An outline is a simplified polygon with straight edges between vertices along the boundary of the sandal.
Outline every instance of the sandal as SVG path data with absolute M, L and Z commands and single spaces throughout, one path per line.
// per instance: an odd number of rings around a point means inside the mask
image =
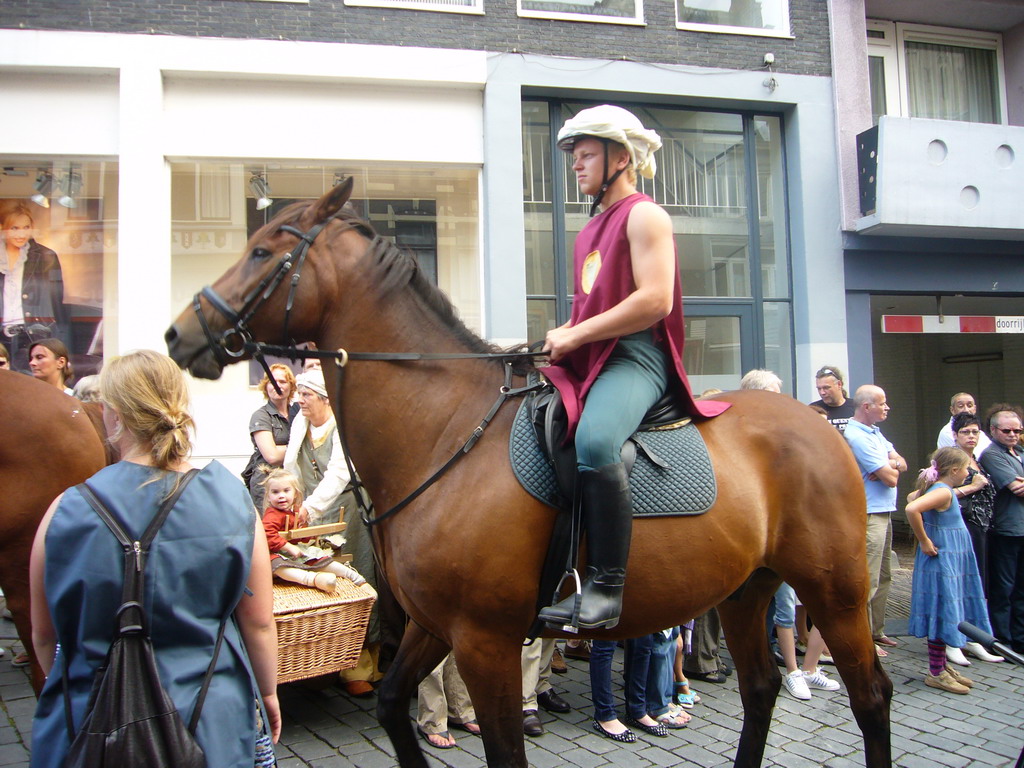
M 624 719 L 625 724 L 637 729 L 651 736 L 663 738 L 668 736 L 668 730 L 666 724 L 659 721 L 654 725 L 646 724 L 635 718 L 629 717 Z
M 881 658 L 886 657 L 890 654 L 879 645 L 876 643 L 875 645 L 877 656 Z
M 681 729 L 687 727 L 691 717 L 684 712 L 680 711 L 676 712 L 670 711 L 658 716 L 656 720 L 661 724 L 668 729 Z
M 480 736 L 481 730 L 477 720 L 474 719 L 463 723 L 451 721 L 449 723 L 450 727 L 464 731 L 472 735 Z
M 26 653 L 18 653 L 11 661 L 12 666 L 17 667 L 25 667 L 31 665 L 31 657 Z
M 692 709 L 696 703 L 700 702 L 701 700 L 698 694 L 692 692 L 687 694 L 679 693 L 675 694 L 675 703 L 685 709 Z
M 455 747 L 455 742 L 442 744 L 437 743 L 430 738 L 432 737 L 438 737 L 445 740 L 446 742 L 451 741 L 452 737 L 448 731 L 445 731 L 434 734 L 429 734 L 421 728 L 417 728 L 418 731 L 423 739 L 431 746 L 437 749 L 450 749 Z

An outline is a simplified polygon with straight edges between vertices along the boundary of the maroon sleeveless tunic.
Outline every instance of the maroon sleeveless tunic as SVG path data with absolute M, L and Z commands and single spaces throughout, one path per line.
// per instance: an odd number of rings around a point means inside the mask
M 633 207 L 641 201 L 651 201 L 651 197 L 636 193 L 617 202 L 589 221 L 577 237 L 574 246 L 574 299 L 570 325 L 575 325 L 618 304 L 635 290 L 627 228 L 628 219 Z M 544 370 L 544 374 L 560 392 L 566 408 L 571 433 L 575 430 L 586 395 L 619 340 L 615 338 L 584 344 Z M 688 414 L 695 417 L 712 417 L 727 409 L 730 404 L 714 401 L 695 401 L 682 362 L 684 331 L 681 284 L 677 261 L 674 273 L 673 305 L 669 314 L 652 327 L 654 341 L 664 349 L 674 363 L 675 382 L 670 387 L 676 390 Z

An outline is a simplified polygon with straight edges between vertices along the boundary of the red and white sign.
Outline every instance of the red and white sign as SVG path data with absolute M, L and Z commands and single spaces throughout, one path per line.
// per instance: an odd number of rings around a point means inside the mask
M 928 315 L 882 315 L 881 329 L 883 333 L 942 333 L 946 334 L 973 333 L 1024 333 L 1024 316 L 978 316 Z

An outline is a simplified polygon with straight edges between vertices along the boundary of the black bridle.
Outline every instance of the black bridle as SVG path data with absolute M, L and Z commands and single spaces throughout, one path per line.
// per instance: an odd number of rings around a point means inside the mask
M 504 380 L 497 399 L 463 445 L 436 471 L 404 499 L 381 515 L 374 516 L 372 498 L 368 507 L 360 489 L 363 485 L 352 462 L 345 432 L 338 427 L 339 438 L 351 479 L 351 485 L 365 525 L 372 526 L 390 517 L 403 509 L 431 486 L 475 445 L 499 409 L 508 399 L 541 388 L 545 383 L 539 382 L 516 388 L 512 387 L 512 359 L 545 355 L 543 351 L 496 353 L 380 353 L 300 349 L 294 340 L 282 346 L 264 344 L 253 339 L 249 323 L 293 269 L 285 310 L 282 338 L 289 339 L 289 321 L 302 268 L 310 247 L 327 225 L 337 217 L 337 212 L 304 233 L 291 225 L 283 225 L 278 229 L 300 238 L 298 245 L 281 257 L 277 264 L 243 300 L 243 307 L 236 311 L 208 284 L 193 297 L 193 308 L 214 357 L 222 367 L 237 361 L 248 352 L 258 361 L 277 392 L 281 391 L 265 359 L 266 353 L 294 360 L 310 358 L 333 359 L 337 369 L 334 406 L 340 410 L 345 368 L 350 360 L 407 361 L 454 359 L 502 359 L 504 364 Z M 221 334 L 215 335 L 207 322 L 200 303 L 201 296 L 231 324 Z M 366 227 L 371 233 L 371 246 L 381 238 Z
M 297 247 L 285 253 L 277 264 L 243 300 L 243 307 L 236 312 L 209 284 L 193 297 L 193 308 L 215 360 L 223 367 L 237 361 L 248 351 L 261 365 L 279 396 L 281 391 L 266 361 L 263 345 L 255 342 L 248 326 L 252 319 L 276 290 L 294 267 L 285 308 L 282 338 L 289 339 L 289 328 L 290 316 L 303 265 L 310 247 L 321 232 L 338 215 L 336 214 L 315 225 L 305 233 L 290 225 L 281 225 L 280 230 L 294 235 L 300 239 Z M 218 336 L 214 335 L 208 324 L 200 304 L 201 295 L 229 322 L 229 327 Z M 295 352 L 300 352 L 292 341 Z

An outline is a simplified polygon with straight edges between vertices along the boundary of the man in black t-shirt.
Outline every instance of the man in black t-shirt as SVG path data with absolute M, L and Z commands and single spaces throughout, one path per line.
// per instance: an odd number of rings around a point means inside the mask
M 824 366 L 815 373 L 816 388 L 821 399 L 810 404 L 821 408 L 826 412 L 828 421 L 842 434 L 849 420 L 854 414 L 856 409 L 853 401 L 848 399 L 848 395 L 844 387 L 844 378 L 841 370 L 835 366 Z

